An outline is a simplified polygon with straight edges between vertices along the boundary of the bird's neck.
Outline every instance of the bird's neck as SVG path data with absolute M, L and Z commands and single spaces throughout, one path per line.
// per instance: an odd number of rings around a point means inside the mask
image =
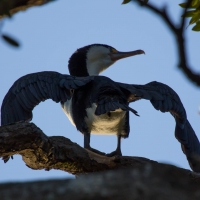
M 108 63 L 104 61 L 103 63 L 101 60 L 94 61 L 90 61 L 90 60 L 80 63 L 82 62 L 77 62 L 80 60 L 76 60 L 76 62 L 74 62 L 70 61 L 68 66 L 70 74 L 70 75 L 79 77 L 92 76 L 97 76 L 113 64 L 115 62 L 108 62 Z
M 110 62 L 109 64 L 105 63 L 100 62 L 102 61 L 90 62 L 90 64 L 88 60 L 86 64 L 87 71 L 90 77 L 91 76 L 97 76 L 105 70 L 110 66 Z
M 69 69 L 70 75 L 79 77 L 92 76 L 97 76 L 106 69 L 109 68 L 104 66 L 106 65 L 102 65 L 98 63 L 86 63 L 86 65 L 80 66 L 82 65 L 78 66 L 74 66 L 70 68 Z

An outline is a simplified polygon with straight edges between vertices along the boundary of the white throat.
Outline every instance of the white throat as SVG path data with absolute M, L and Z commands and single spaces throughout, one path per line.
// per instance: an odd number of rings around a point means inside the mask
M 93 46 L 95 47 L 91 47 L 87 54 L 87 62 L 86 64 L 88 73 L 90 76 L 94 75 L 98 75 L 114 63 L 111 59 L 109 55 L 109 53 L 110 53 L 108 48 L 101 46 Z

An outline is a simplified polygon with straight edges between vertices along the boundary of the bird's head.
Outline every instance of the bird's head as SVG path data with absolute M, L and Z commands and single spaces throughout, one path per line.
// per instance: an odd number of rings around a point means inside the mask
M 98 75 L 103 71 L 120 59 L 125 58 L 136 55 L 143 54 L 144 54 L 144 50 L 139 50 L 127 52 L 120 52 L 118 51 L 114 48 L 110 46 L 102 44 L 93 44 L 78 49 L 73 53 L 69 60 L 69 64 L 68 66 L 70 74 L 70 75 L 75 76 L 87 76 Z

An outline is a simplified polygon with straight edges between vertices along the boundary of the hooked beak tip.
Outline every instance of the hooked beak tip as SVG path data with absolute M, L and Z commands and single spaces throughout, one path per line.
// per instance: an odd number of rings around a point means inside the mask
M 144 54 L 146 53 L 142 50 L 138 50 L 138 54 Z

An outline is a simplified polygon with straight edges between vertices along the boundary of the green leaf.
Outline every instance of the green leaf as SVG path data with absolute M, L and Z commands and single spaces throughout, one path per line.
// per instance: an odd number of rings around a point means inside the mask
M 193 24 L 199 21 L 199 16 L 198 15 L 194 15 L 191 19 L 189 23 L 189 25 Z
M 196 8 L 200 5 L 200 1 L 198 0 L 193 0 L 189 6 L 188 7 L 189 8 Z M 186 1 L 185 3 L 183 3 L 179 4 L 180 7 L 185 8 L 187 7 L 187 3 Z
M 185 17 L 193 17 L 195 15 L 196 11 L 194 10 L 190 11 L 187 11 L 184 16 Z
M 199 0 L 192 0 L 191 5 L 191 6 L 197 8 L 195 7 L 199 4 Z
M 187 4 L 188 3 L 182 3 L 178 5 L 181 6 L 179 7 L 186 8 Z
M 7 35 L 3 34 L 2 35 L 2 39 L 8 43 L 9 44 L 15 47 L 19 47 L 20 46 L 18 42 L 14 39 Z
M 200 22 L 195 23 L 197 24 L 191 29 L 194 31 L 200 31 Z
M 123 0 L 122 4 L 126 4 L 130 2 L 132 0 Z

